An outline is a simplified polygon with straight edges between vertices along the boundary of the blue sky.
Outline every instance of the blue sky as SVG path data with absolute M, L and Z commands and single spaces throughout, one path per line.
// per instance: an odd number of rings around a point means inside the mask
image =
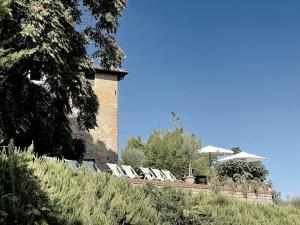
M 127 137 L 140 135 L 144 139 L 156 128 L 168 129 L 171 125 L 169 112 L 174 111 L 178 113 L 187 132 L 194 133 L 202 140 L 204 145 L 210 144 L 229 148 L 237 146 L 249 152 L 270 158 L 265 163 L 270 172 L 270 176 L 277 190 L 282 192 L 283 198 L 287 195 L 300 195 L 300 81 L 300 1 L 288 1 L 254 0 L 250 1 L 222 0 L 207 1 L 151 0 L 130 0 L 128 9 L 122 19 L 118 39 L 127 56 L 124 66 L 130 73 L 120 84 L 120 146 L 124 147 Z

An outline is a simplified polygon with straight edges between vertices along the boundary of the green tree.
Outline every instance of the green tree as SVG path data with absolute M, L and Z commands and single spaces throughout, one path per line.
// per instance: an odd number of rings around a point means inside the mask
M 129 137 L 127 140 L 126 146 L 123 150 L 123 151 L 127 149 L 138 149 L 143 150 L 144 146 L 143 141 L 142 143 L 141 137 Z
M 189 174 L 189 169 L 194 159 L 193 157 L 196 150 L 201 147 L 201 142 L 194 134 L 190 135 L 185 133 L 183 128 L 178 128 L 179 118 L 176 113 L 172 113 L 172 119 L 173 129 L 165 132 L 161 130 L 155 130 L 149 137 L 144 144 L 145 154 L 145 160 L 144 162 L 145 166 L 161 169 L 167 169 L 171 171 L 176 177 L 180 179 Z
M 68 118 L 72 113 L 72 109 L 77 109 L 76 117 L 80 128 L 88 131 L 96 126 L 96 116 L 99 104 L 97 98 L 86 78 L 95 74 L 91 60 L 86 51 L 86 45 L 93 43 L 96 49 L 93 56 L 101 59 L 101 64 L 104 68 L 111 69 L 119 67 L 124 59 L 124 54 L 115 41 L 115 35 L 119 25 L 118 20 L 126 6 L 126 0 L 105 0 L 101 1 L 85 0 L 6 0 L 1 2 L 0 19 L 0 138 L 0 144 L 7 144 L 11 137 L 17 146 L 24 148 L 30 145 L 34 141 L 35 149 L 37 153 L 75 158 L 79 155 L 74 153 L 70 124 Z M 42 80 L 43 86 L 29 81 L 29 77 Z M 84 26 L 90 18 L 94 22 Z M 88 16 L 83 16 L 83 12 L 88 12 Z
M 142 142 L 141 137 L 136 137 L 138 138 L 133 137 L 129 137 L 131 138 L 128 138 L 126 146 L 122 151 L 122 163 L 127 165 L 131 165 L 134 169 L 138 169 L 139 167 L 143 166 L 144 162 L 144 145 Z
M 195 176 L 199 175 L 206 176 L 212 176 L 213 174 L 213 170 L 214 169 L 210 168 L 210 161 L 208 157 L 206 156 L 200 156 L 202 157 L 197 157 L 193 158 L 192 163 L 193 175 Z
M 187 156 L 188 164 L 188 175 L 191 176 L 192 176 L 192 166 L 196 164 L 195 162 L 199 162 L 198 163 L 201 161 L 197 160 L 197 161 L 195 160 L 195 156 L 196 150 L 200 149 L 201 147 L 201 141 L 193 134 L 191 135 L 185 135 L 183 141 L 182 147 L 183 153 L 184 154 Z M 194 168 L 198 168 L 200 167 L 196 167 Z
M 134 169 L 138 169 L 139 167 L 143 166 L 144 160 L 144 151 L 140 149 L 134 148 L 126 148 L 122 153 L 122 163 L 126 165 L 131 165 Z
M 187 153 L 183 151 L 182 147 L 184 139 L 184 133 L 182 128 L 176 128 L 172 131 L 166 131 L 164 134 L 161 130 L 157 130 L 152 133 L 148 139 L 145 144 L 145 166 L 161 169 L 167 169 L 171 171 L 174 175 L 180 178 L 187 174 L 188 166 L 188 162 L 189 164 Z
M 176 177 L 180 179 L 191 173 L 191 165 L 195 165 L 194 173 L 195 172 L 199 174 L 203 172 L 205 167 L 210 168 L 205 162 L 200 161 L 194 157 L 197 149 L 201 148 L 201 141 L 193 134 L 186 134 L 183 128 L 178 127 L 180 120 L 176 113 L 172 112 L 172 127 L 173 129 L 165 131 L 158 129 L 152 132 L 148 138 L 143 143 L 140 137 L 136 138 L 132 137 L 128 139 L 127 144 L 122 154 L 122 159 L 123 163 L 131 165 L 136 168 L 143 166 L 170 170 Z

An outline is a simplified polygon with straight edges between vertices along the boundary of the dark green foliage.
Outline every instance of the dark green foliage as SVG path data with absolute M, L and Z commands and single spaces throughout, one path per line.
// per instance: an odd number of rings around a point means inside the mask
M 215 169 L 217 173 L 220 177 L 229 177 L 236 181 L 240 179 L 242 175 L 243 176 L 250 180 L 254 180 L 265 181 L 268 174 L 268 172 L 264 165 L 260 162 L 254 162 L 248 163 L 250 162 L 236 161 L 232 160 L 230 161 L 225 162 L 221 163 L 218 163 L 215 168 Z
M 161 169 L 167 169 L 171 171 L 177 178 L 181 178 L 188 173 L 189 157 L 188 152 L 185 152 L 183 148 L 184 137 L 184 133 L 183 129 L 179 128 L 174 128 L 176 129 L 172 131 L 168 131 L 164 133 L 159 130 L 153 132 L 148 139 L 145 144 L 145 166 L 150 167 Z
M 171 187 L 167 187 L 167 186 L 162 189 L 158 189 L 150 185 L 145 185 L 144 189 L 146 193 L 150 198 L 154 206 L 159 213 L 160 221 L 161 219 L 161 224 L 166 225 L 213 225 L 213 221 L 209 212 L 205 212 L 199 207 L 189 203 L 190 196 L 186 195 L 182 190 L 177 190 Z
M 30 153 L 11 152 L 8 154 L 0 153 L 0 224 L 15 225 L 51 224 L 56 225 L 100 225 L 145 225 L 160 224 L 155 210 L 151 205 L 142 188 L 133 186 L 126 180 L 102 174 L 94 175 L 84 169 L 76 171 L 61 161 L 49 159 L 46 161 L 43 159 L 33 157 Z
M 277 204 L 282 204 L 283 202 L 282 198 L 281 197 L 281 193 L 275 190 L 273 190 L 272 193 L 272 198 L 274 203 Z
M 289 205 L 285 206 L 257 204 L 245 201 L 238 200 L 218 194 L 212 194 L 200 193 L 196 195 L 191 195 L 175 189 L 171 187 L 165 187 L 161 190 L 149 185 L 145 185 L 144 188 L 152 203 L 159 213 L 160 220 L 162 225 L 176 225 L 180 224 L 185 225 L 253 225 L 296 225 L 300 224 L 300 210 Z
M 210 162 L 208 157 L 206 156 L 203 156 L 199 157 L 195 157 L 192 161 L 193 175 L 196 176 L 200 175 L 201 176 L 213 176 L 213 173 L 214 169 L 210 168 Z
M 8 5 L 9 5 L 11 0 L 1 0 L 0 3 L 0 17 L 4 17 L 8 15 L 6 14 L 9 14 L 10 11 Z M 0 31 L 1 33 L 1 29 L 2 29 L 0 26 Z
M 195 158 L 194 155 L 195 151 L 201 147 L 201 141 L 194 135 L 189 135 L 184 132 L 183 128 L 178 128 L 174 127 L 174 130 L 169 130 L 165 132 L 161 130 L 155 130 L 144 143 L 141 141 L 140 137 L 136 138 L 132 137 L 128 139 L 127 144 L 122 154 L 122 162 L 130 165 L 136 168 L 143 166 L 161 169 L 165 169 L 170 170 L 179 180 L 185 176 L 188 175 L 189 167 L 190 163 L 194 165 L 194 174 L 206 174 L 209 168 L 208 160 L 207 157 Z
M 123 61 L 125 56 L 123 52 L 118 45 L 116 41 L 114 36 L 116 33 L 119 26 L 118 20 L 124 10 L 127 6 L 127 0 L 104 0 L 100 1 L 90 0 L 83 0 L 83 3 L 90 11 L 91 16 L 95 19 L 95 23 L 85 28 L 85 32 L 93 43 L 97 49 L 93 55 L 97 58 L 101 58 L 101 64 L 104 68 L 111 69 L 118 68 Z
M 30 145 L 34 141 L 35 149 L 37 153 L 75 158 L 79 155 L 74 153 L 70 125 L 68 118 L 71 114 L 73 108 L 77 109 L 76 117 L 80 128 L 88 130 L 96 126 L 96 116 L 99 104 L 97 98 L 85 77 L 89 77 L 95 73 L 92 67 L 92 62 L 87 55 L 86 48 L 88 41 L 93 41 L 99 51 L 102 65 L 106 68 L 119 67 L 123 59 L 123 54 L 113 39 L 118 26 L 118 20 L 126 6 L 126 0 L 83 1 L 84 5 L 88 8 L 95 20 L 95 25 L 84 26 L 88 33 L 88 38 L 74 28 L 81 23 L 87 17 L 81 18 L 81 10 L 79 1 L 55 0 L 8 0 L 1 2 L 0 19 L 0 142 L 5 145 L 12 138 L 17 146 L 24 148 Z M 29 77 L 43 80 L 43 85 L 38 85 L 29 81 Z
M 300 225 L 300 210 L 290 205 L 285 206 L 256 204 L 249 202 L 236 200 L 221 195 L 200 193 L 194 196 L 169 186 L 159 189 L 149 185 L 143 187 L 133 186 L 125 179 L 102 174 L 92 175 L 89 171 L 84 169 L 74 170 L 60 160 L 46 160 L 34 157 L 28 153 L 12 152 L 6 154 L 2 152 L 0 156 L 0 224 L 15 225 L 50 224 L 57 225 L 120 225 L 201 225 L 239 225 L 243 224 L 252 225 Z
M 31 166 L 35 171 L 36 175 L 41 179 L 42 187 L 48 194 L 51 200 L 60 205 L 60 218 L 66 218 L 68 222 L 79 221 L 85 225 L 117 225 L 121 224 L 126 225 L 146 225 L 159 224 L 159 222 L 156 211 L 151 205 L 142 188 L 133 186 L 124 178 L 119 178 L 108 175 L 99 174 L 95 175 L 91 174 L 88 170 L 82 169 L 75 171 L 67 165 L 61 161 L 55 160 L 49 160 L 45 161 L 41 159 L 36 159 Z
M 154 187 L 148 186 L 146 186 L 145 189 L 147 194 L 151 197 L 151 201 L 152 201 L 156 209 L 159 213 L 159 215 L 163 224 L 167 225 L 176 225 L 183 224 L 184 222 L 183 214 L 183 210 L 185 202 L 184 193 L 174 190 L 176 189 L 166 187 L 161 190 Z
M 292 225 L 296 225 L 300 223 L 299 219 L 300 211 L 295 208 L 291 207 L 285 207 L 274 205 L 254 204 L 250 202 L 240 201 L 232 199 L 219 195 L 214 195 L 212 196 L 200 196 L 196 198 L 193 204 L 204 205 L 210 205 L 206 208 L 211 212 L 213 220 L 216 225 L 241 225 L 245 224 L 250 225 L 279 225 L 283 224 Z
M 74 156 L 73 158 L 77 159 L 81 162 L 83 158 L 86 151 L 86 144 L 84 140 L 75 138 L 76 139 L 73 139 L 72 143 L 74 150 Z
M 39 180 L 34 173 L 33 169 L 28 168 L 28 163 L 32 161 L 32 157 L 28 154 L 20 154 L 19 152 L 15 152 L 10 149 L 7 154 L 0 153 L 0 224 L 16 225 L 48 224 L 69 224 L 61 219 L 58 219 L 57 206 L 52 203 L 45 192 L 41 189 Z
M 241 177 L 245 177 L 246 179 L 251 180 L 265 181 L 267 176 L 269 172 L 261 162 L 247 162 L 235 160 L 232 160 L 221 163 L 217 163 L 215 169 L 217 173 L 220 177 L 228 177 L 233 179 L 233 181 L 237 181 L 241 179 Z M 236 147 L 238 148 L 232 148 L 235 154 L 241 152 L 240 148 Z

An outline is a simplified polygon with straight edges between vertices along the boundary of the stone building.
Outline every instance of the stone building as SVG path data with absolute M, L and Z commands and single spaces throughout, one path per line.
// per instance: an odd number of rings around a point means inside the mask
M 118 120 L 118 87 L 119 81 L 124 79 L 128 72 L 121 70 L 107 70 L 100 68 L 96 68 L 96 72 L 95 77 L 89 77 L 87 78 L 91 84 L 94 91 L 98 98 L 100 103 L 100 107 L 98 112 L 97 119 L 98 127 L 92 130 L 88 134 L 87 132 L 79 134 L 78 130 L 74 132 L 74 136 L 81 135 L 79 136 L 83 137 L 83 135 L 86 142 L 86 149 L 87 151 L 85 157 L 86 160 L 93 160 L 100 169 L 105 169 L 105 162 L 116 162 L 118 158 L 118 151 L 119 147 L 118 140 L 119 133 Z

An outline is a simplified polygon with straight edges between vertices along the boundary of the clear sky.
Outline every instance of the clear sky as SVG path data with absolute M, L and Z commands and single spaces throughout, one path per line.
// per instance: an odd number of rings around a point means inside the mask
M 121 21 L 121 26 L 118 37 L 120 44 L 126 52 L 127 58 L 124 68 L 130 73 L 120 84 L 120 146 L 124 147 L 127 137 L 140 135 L 144 139 L 156 128 L 168 129 L 171 125 L 170 112 L 175 110 L 181 117 L 183 126 L 189 133 L 194 133 L 202 140 L 204 145 L 213 145 L 230 148 L 238 145 L 245 151 L 270 158 L 265 163 L 270 172 L 270 176 L 277 190 L 282 192 L 283 198 L 287 195 L 300 195 L 300 12 L 300 1 L 289 0 L 285 1 L 263 0 L 242 1 L 232 0 L 189 0 L 185 1 L 173 0 L 129 0 L 129 7 Z

